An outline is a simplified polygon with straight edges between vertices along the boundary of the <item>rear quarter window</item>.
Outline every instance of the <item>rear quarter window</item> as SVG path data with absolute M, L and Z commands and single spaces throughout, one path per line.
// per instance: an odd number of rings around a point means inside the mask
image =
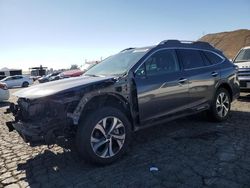
M 203 52 L 206 57 L 210 62 L 212 64 L 217 64 L 223 61 L 223 59 L 219 56 L 214 53 L 206 51 L 203 51 Z

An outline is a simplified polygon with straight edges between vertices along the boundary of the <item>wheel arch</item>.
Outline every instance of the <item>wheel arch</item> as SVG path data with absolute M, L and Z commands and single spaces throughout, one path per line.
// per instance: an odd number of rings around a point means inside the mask
M 221 88 L 223 88 L 227 90 L 230 96 L 231 102 L 233 99 L 233 91 L 229 83 L 225 82 L 221 83 L 220 83 L 217 88 L 216 91 Z
M 102 108 L 100 107 L 108 106 L 120 109 L 126 115 L 130 122 L 132 127 L 132 129 L 134 129 L 133 120 L 131 113 L 129 102 L 122 96 L 118 94 L 112 93 L 106 93 L 100 95 L 94 96 L 85 104 L 81 114 L 80 119 L 82 119 L 84 118 L 86 114 L 91 113 L 97 109 Z

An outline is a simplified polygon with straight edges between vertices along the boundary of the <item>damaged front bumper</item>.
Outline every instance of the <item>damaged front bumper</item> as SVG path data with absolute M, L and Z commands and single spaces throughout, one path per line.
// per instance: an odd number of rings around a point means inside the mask
M 9 132 L 16 130 L 26 143 L 29 143 L 30 146 L 49 145 L 55 144 L 60 139 L 65 136 L 64 132 L 65 124 L 68 123 L 63 120 L 65 119 L 52 118 L 44 117 L 43 119 L 39 119 L 24 121 L 20 119 L 20 106 L 13 103 L 11 103 L 9 108 L 6 110 L 5 114 L 12 113 L 16 120 L 7 122 L 6 123 L 7 128 L 8 126 Z
M 14 130 L 16 130 L 26 143 L 28 143 L 32 146 L 42 145 L 49 144 L 47 140 L 47 144 L 45 138 L 45 137 L 46 136 L 42 135 L 41 129 L 39 125 L 35 125 L 32 123 L 33 124 L 28 123 L 24 123 L 20 121 L 17 122 L 13 121 L 9 121 L 11 122 L 6 122 L 6 126 L 7 126 L 10 132 L 11 132 Z M 52 144 L 51 142 L 50 144 Z

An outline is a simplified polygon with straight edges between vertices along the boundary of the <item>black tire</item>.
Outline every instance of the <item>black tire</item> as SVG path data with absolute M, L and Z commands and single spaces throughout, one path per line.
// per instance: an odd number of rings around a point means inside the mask
M 29 83 L 28 82 L 24 82 L 22 85 L 22 87 L 28 87 L 29 85 Z
M 231 98 L 229 94 L 228 90 L 227 90 L 224 88 L 219 88 L 216 92 L 216 93 L 213 100 L 209 111 L 208 110 L 208 115 L 210 119 L 210 120 L 214 121 L 221 122 L 227 119 L 228 119 L 231 107 Z M 220 94 L 224 94 L 228 99 L 228 105 L 224 105 L 227 106 L 228 110 L 228 111 L 225 115 L 221 116 L 218 109 L 220 109 L 220 107 L 217 108 L 216 106 L 217 100 Z
M 131 124 L 125 114 L 120 111 L 119 109 L 111 107 L 104 107 L 91 112 L 91 114 L 84 118 L 80 121 L 76 136 L 76 146 L 77 150 L 81 156 L 85 161 L 97 164 L 102 165 L 110 164 L 118 159 L 125 153 L 128 148 L 131 137 Z M 95 128 L 100 122 L 101 121 L 106 117 L 110 118 L 114 117 L 119 119 L 123 126 L 122 129 L 124 130 L 125 134 L 125 139 L 123 143 L 123 145 L 117 152 L 114 156 L 109 157 L 105 158 L 98 156 L 97 152 L 94 151 L 93 146 L 93 142 L 91 142 L 92 135 L 94 134 L 94 130 L 98 132 L 100 130 Z M 111 144 L 108 142 L 114 143 L 113 137 L 108 139 L 113 139 L 113 141 L 109 141 L 103 145 L 104 148 L 107 148 L 106 144 Z M 108 153 L 110 153 L 109 150 L 110 150 L 108 147 Z M 103 135 L 100 132 L 99 133 L 99 135 Z M 104 138 L 104 140 L 107 139 L 107 138 Z M 113 148 L 112 146 L 112 150 L 113 152 Z M 118 147 L 118 142 L 117 145 Z

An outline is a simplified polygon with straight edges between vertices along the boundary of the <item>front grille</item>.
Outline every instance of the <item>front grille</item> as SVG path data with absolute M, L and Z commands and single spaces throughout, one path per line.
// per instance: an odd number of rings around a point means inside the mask
M 240 76 L 249 76 L 250 78 L 250 69 L 239 69 L 238 74 Z
M 240 87 L 247 87 L 247 82 L 245 81 L 240 81 Z

